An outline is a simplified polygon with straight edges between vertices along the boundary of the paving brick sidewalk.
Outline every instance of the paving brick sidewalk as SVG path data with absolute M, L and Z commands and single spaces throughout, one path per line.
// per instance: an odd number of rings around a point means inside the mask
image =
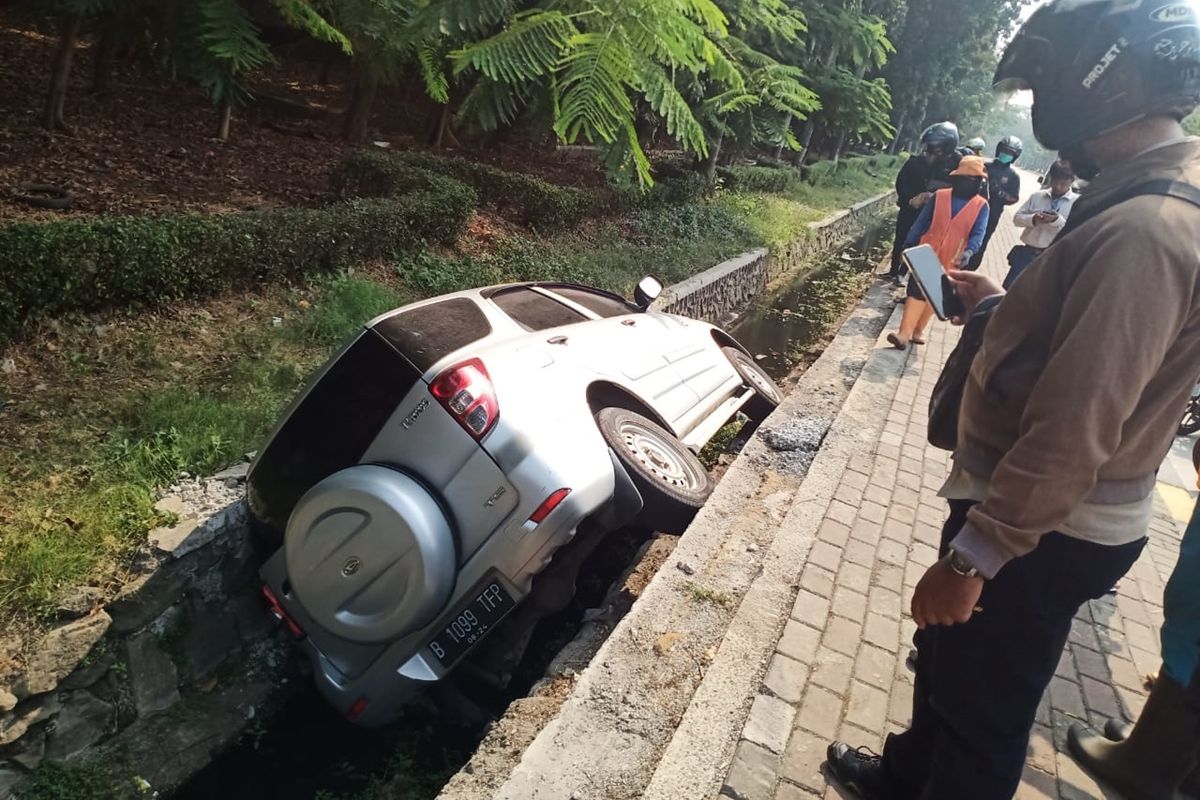
M 883 432 L 873 449 L 853 458 L 828 509 L 804 569 L 797 598 L 743 732 L 721 796 L 750 800 L 805 800 L 842 797 L 821 772 L 827 743 L 835 738 L 880 749 L 886 734 L 908 726 L 914 681 L 904 663 L 915 627 L 908 613 L 914 586 L 935 557 L 946 505 L 936 494 L 947 474 L 949 455 L 926 444 L 926 413 L 930 392 L 958 333 L 934 321 L 928 346 L 913 351 L 891 398 Z M 1065 752 L 1066 730 L 1075 719 L 1099 724 L 1112 715 L 1134 720 L 1145 702 L 1144 676 L 1158 672 L 1163 585 L 1175 563 L 1182 527 L 1160 501 L 1151 528 L 1151 544 L 1115 594 L 1084 606 L 1074 622 L 1069 644 L 1041 706 L 1029 749 L 1024 779 L 1016 797 L 1021 799 L 1110 797 Z M 1007 270 L 1005 255 L 1018 240 L 1009 215 L 1003 220 L 989 250 L 984 269 L 999 277 Z

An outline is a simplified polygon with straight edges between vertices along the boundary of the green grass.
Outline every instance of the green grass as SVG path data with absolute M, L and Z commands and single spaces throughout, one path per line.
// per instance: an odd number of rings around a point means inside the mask
M 211 474 L 255 450 L 306 377 L 335 346 L 370 317 L 415 299 L 503 281 L 572 280 L 626 294 L 649 271 L 673 283 L 751 247 L 780 245 L 805 234 L 806 224 L 882 190 L 891 178 L 849 171 L 829 177 L 829 185 L 802 185 L 787 196 L 720 191 L 709 201 L 631 211 L 628 216 L 587 230 L 540 238 L 514 233 L 495 238 L 483 252 L 467 254 L 428 250 L 400 256 L 385 268 L 334 277 L 241 299 L 240 316 L 218 318 L 209 323 L 211 346 L 186 348 L 188 326 L 177 321 L 173 339 L 160 317 L 129 316 L 137 330 L 120 349 L 94 340 L 87 321 L 69 352 L 30 354 L 57 367 L 45 395 L 21 400 L 55 416 L 35 434 L 23 432 L 0 445 L 0 627 L 17 620 L 44 621 L 52 616 L 60 592 L 87 581 L 109 584 L 120 577 L 124 560 L 152 526 L 166 522 L 152 507 L 156 490 L 174 481 L 180 473 Z M 18 395 L 6 391 L 0 374 L 0 400 Z M 39 423 L 36 409 L 19 420 Z M 206 305 L 221 314 L 218 300 Z
M 729 608 L 732 604 L 732 598 L 725 593 L 705 587 L 700 586 L 689 581 L 684 588 L 687 595 L 693 602 L 710 604 L 723 608 Z
M 136 779 L 119 780 L 109 767 L 93 762 L 70 764 L 47 761 L 41 764 L 29 780 L 17 788 L 15 794 L 17 800 L 131 800 L 146 796 Z

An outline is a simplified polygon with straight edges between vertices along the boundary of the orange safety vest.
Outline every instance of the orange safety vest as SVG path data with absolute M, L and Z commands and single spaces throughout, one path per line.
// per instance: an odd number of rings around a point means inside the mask
M 975 224 L 983 208 L 987 207 L 987 200 L 980 195 L 976 195 L 964 205 L 957 215 L 952 215 L 952 190 L 947 188 L 936 192 L 934 198 L 934 207 L 931 225 L 927 233 L 921 238 L 920 243 L 931 245 L 937 254 L 944 269 L 952 269 L 956 267 L 959 258 L 965 249 Z

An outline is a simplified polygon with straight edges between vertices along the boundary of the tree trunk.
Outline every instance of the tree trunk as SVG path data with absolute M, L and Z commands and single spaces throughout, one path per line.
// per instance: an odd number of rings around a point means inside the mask
M 323 86 L 327 85 L 331 82 L 332 76 L 332 72 L 335 66 L 335 57 L 331 56 L 327 56 L 322 60 L 318 79 L 318 83 Z
M 221 141 L 227 141 L 229 136 L 232 113 L 232 102 L 227 101 L 220 106 L 220 114 L 217 138 Z
M 815 132 L 816 124 L 814 120 L 810 118 L 806 123 L 800 139 L 801 147 L 797 161 L 797 166 L 802 166 L 809 153 L 809 149 L 813 136 Z
M 889 149 L 890 153 L 894 155 L 899 152 L 899 147 L 903 137 L 908 118 L 908 110 L 901 111 L 896 127 L 896 132 L 895 137 Z
M 775 161 L 781 160 L 785 143 L 784 138 L 782 138 L 776 147 L 773 156 Z M 786 116 L 785 123 L 783 127 L 786 132 L 791 126 L 793 118 L 790 112 Z
M 715 181 L 718 162 L 720 155 L 723 141 L 724 133 L 721 132 L 714 143 L 710 147 L 710 151 L 704 165 L 704 169 L 703 173 L 709 182 Z
M 97 94 L 107 94 L 111 91 L 113 66 L 117 49 L 117 30 L 115 22 L 109 20 L 104 23 L 100 37 L 95 47 L 95 58 L 93 64 L 93 76 L 92 91 Z
M 839 163 L 843 148 L 844 148 L 847 136 L 847 132 L 843 129 L 839 133 L 833 159 L 835 165 Z
M 352 143 L 361 143 L 366 140 L 373 102 L 378 87 L 375 80 L 365 75 L 364 71 L 360 69 L 355 85 L 351 103 L 346 113 L 343 134 L 345 140 Z
M 448 102 L 439 108 L 438 118 L 433 139 L 431 143 L 435 150 L 443 149 L 448 130 L 450 115 L 450 107 Z
M 64 118 L 65 101 L 69 83 L 70 71 L 82 21 L 81 15 L 73 14 L 64 20 L 60 31 L 59 42 L 53 60 L 51 83 L 43 120 L 43 126 L 50 131 L 67 129 Z

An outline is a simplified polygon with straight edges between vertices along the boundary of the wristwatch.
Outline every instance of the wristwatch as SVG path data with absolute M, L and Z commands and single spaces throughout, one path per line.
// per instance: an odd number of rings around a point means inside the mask
M 947 559 L 950 567 L 958 575 L 965 578 L 973 578 L 981 576 L 979 570 L 971 564 L 968 560 L 955 550 L 951 548 Z

